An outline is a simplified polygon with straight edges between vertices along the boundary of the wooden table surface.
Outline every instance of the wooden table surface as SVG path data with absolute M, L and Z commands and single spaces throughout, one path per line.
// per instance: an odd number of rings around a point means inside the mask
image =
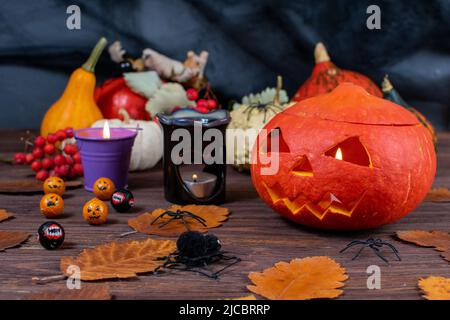
M 338 299 L 422 299 L 417 284 L 418 278 L 433 275 L 450 277 L 450 264 L 439 257 L 439 253 L 432 249 L 422 248 L 395 240 L 392 236 L 396 231 L 417 229 L 450 231 L 450 203 L 424 203 L 406 217 L 395 223 L 375 230 L 360 232 L 327 232 L 308 229 L 294 224 L 278 216 L 261 201 L 255 191 L 248 175 L 238 173 L 230 168 L 227 180 L 227 201 L 225 205 L 232 213 L 229 220 L 221 227 L 211 231 L 222 240 L 224 249 L 242 258 L 243 262 L 233 267 L 218 280 L 212 280 L 194 273 L 174 271 L 159 275 L 146 274 L 130 280 L 106 281 L 116 299 L 220 299 L 244 296 L 249 294 L 246 287 L 249 283 L 247 276 L 250 271 L 260 271 L 279 261 L 288 261 L 294 258 L 322 255 L 330 256 L 346 268 L 349 276 L 344 288 L 344 294 Z M 76 256 L 83 249 L 119 239 L 120 234 L 130 230 L 126 221 L 142 212 L 170 205 L 164 200 L 161 169 L 131 174 L 129 184 L 135 196 L 137 207 L 133 213 L 125 214 L 112 213 L 108 224 L 97 227 L 89 226 L 81 217 L 82 204 L 93 196 L 82 188 L 66 192 L 64 216 L 57 221 L 66 229 L 66 242 L 62 249 L 51 251 L 43 250 L 33 236 L 21 247 L 0 252 L 0 299 L 20 299 L 29 292 L 35 293 L 66 287 L 63 280 L 43 285 L 32 284 L 32 276 L 49 276 L 58 274 L 60 257 L 65 256 Z M 16 218 L 0 223 L 0 230 L 26 231 L 35 234 L 38 227 L 47 220 L 39 212 L 39 195 L 0 195 L 0 207 L 15 213 Z M 387 250 L 382 252 L 392 261 L 388 266 L 369 250 L 365 250 L 357 261 L 350 260 L 354 252 L 338 253 L 350 240 L 376 237 L 390 242 L 398 248 L 402 258 L 401 262 L 394 261 L 394 256 Z M 438 168 L 435 186 L 450 186 L 450 135 L 442 133 L 439 137 Z M 19 151 L 18 137 L 24 132 L 2 130 L 0 134 L 0 153 Z M 367 279 L 366 268 L 375 264 L 381 268 L 381 290 L 368 290 L 366 284 Z M 15 178 L 28 172 L 28 168 L 12 167 L 6 164 L 0 164 L 0 179 Z M 133 234 L 125 239 L 145 239 L 147 235 Z

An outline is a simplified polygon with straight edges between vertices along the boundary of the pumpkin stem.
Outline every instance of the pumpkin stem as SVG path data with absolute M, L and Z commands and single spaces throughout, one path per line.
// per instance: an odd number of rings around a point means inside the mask
M 279 106 L 280 104 L 280 92 L 282 88 L 282 76 L 278 75 L 277 78 L 277 84 L 273 101 L 273 104 Z
M 382 90 L 384 93 L 392 91 L 393 87 L 392 83 L 390 82 L 388 74 L 386 74 L 383 80 L 382 85 Z
M 86 62 L 82 65 L 82 68 L 87 71 L 90 72 L 94 73 L 95 69 L 95 67 L 99 59 L 99 58 L 107 44 L 107 39 L 103 36 L 97 43 L 95 47 L 93 49 L 89 57 Z
M 118 112 L 119 114 L 123 116 L 124 120 L 125 123 L 129 123 L 130 118 L 129 113 L 125 110 L 127 109 L 121 108 L 120 108 Z
M 322 42 L 320 42 L 316 44 L 314 52 L 315 62 L 317 64 L 322 62 L 326 62 L 330 61 L 330 58 L 326 48 Z

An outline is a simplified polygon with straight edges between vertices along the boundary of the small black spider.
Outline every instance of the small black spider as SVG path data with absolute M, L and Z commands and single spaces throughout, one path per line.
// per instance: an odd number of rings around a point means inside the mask
M 247 113 L 247 122 L 250 118 L 251 114 L 254 109 L 263 110 L 264 112 L 264 118 L 263 122 L 265 123 L 266 121 L 267 113 L 269 110 L 275 112 L 273 113 L 277 113 L 277 111 L 283 111 L 283 108 L 279 105 L 275 103 L 263 104 L 253 103 L 247 106 L 246 106 L 243 112 L 243 113 Z
M 220 240 L 215 235 L 209 234 L 204 235 L 199 232 L 193 231 L 187 231 L 180 235 L 177 241 L 177 251 L 170 255 L 164 258 L 166 260 L 161 269 L 167 268 L 176 270 L 197 272 L 210 278 L 217 279 L 224 270 L 241 261 L 241 259 L 237 257 L 224 255 L 227 252 L 221 251 Z M 209 272 L 203 269 L 202 268 L 221 260 L 229 261 L 233 261 L 219 270 L 214 272 Z
M 380 253 L 380 249 L 382 246 L 386 246 L 390 248 L 396 256 L 399 262 L 400 261 L 401 261 L 398 250 L 391 244 L 380 239 L 368 238 L 370 239 L 368 239 L 364 241 L 360 240 L 356 240 L 352 241 L 344 248 L 339 252 L 342 253 L 351 247 L 355 246 L 356 245 L 363 245 L 360 249 L 352 259 L 353 260 L 354 260 L 359 257 L 364 248 L 368 247 L 372 249 L 378 257 L 382 259 L 384 262 L 389 263 L 387 259 L 383 257 Z
M 151 223 L 152 226 L 157 220 L 167 215 L 171 218 L 167 220 L 167 221 L 159 225 L 159 229 L 165 226 L 171 222 L 175 220 L 181 220 L 185 226 L 186 230 L 190 230 L 187 223 L 186 223 L 185 219 L 188 218 L 194 219 L 200 223 L 205 227 L 207 227 L 206 223 L 206 220 L 199 216 L 193 213 L 187 211 L 177 210 L 176 212 L 170 211 L 166 211 L 154 219 Z

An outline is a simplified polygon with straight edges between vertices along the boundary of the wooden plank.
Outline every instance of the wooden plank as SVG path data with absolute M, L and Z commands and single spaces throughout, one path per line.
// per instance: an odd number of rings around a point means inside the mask
M 421 299 L 417 285 L 418 278 L 433 275 L 450 277 L 450 264 L 440 258 L 438 253 L 431 249 L 421 248 L 394 240 L 391 236 L 398 230 L 422 229 L 450 231 L 450 203 L 424 203 L 408 216 L 395 223 L 375 230 L 358 232 L 329 232 L 313 230 L 299 226 L 280 217 L 262 203 L 255 191 L 248 175 L 238 173 L 230 168 L 227 182 L 228 200 L 225 205 L 232 213 L 230 219 L 222 227 L 211 231 L 221 238 L 224 249 L 243 258 L 243 262 L 232 268 L 217 281 L 196 274 L 173 271 L 158 275 L 144 275 L 137 279 L 106 282 L 110 285 L 112 294 L 119 299 L 222 299 L 247 295 L 248 273 L 266 268 L 281 260 L 317 255 L 327 255 L 335 259 L 347 269 L 350 277 L 345 286 L 345 294 L 339 299 Z M 57 273 L 61 256 L 76 255 L 83 249 L 117 239 L 122 232 L 130 231 L 126 221 L 142 212 L 170 205 L 164 199 L 162 185 L 162 174 L 160 167 L 146 172 L 130 174 L 130 187 L 135 196 L 137 208 L 131 213 L 121 214 L 111 211 L 109 224 L 97 227 L 86 224 L 81 216 L 82 205 L 93 196 L 83 189 L 69 190 L 65 198 L 65 214 L 58 220 L 66 229 L 66 242 L 64 248 L 56 251 L 47 251 L 41 248 L 34 237 L 20 248 L 0 253 L 0 299 L 18 299 L 30 292 L 37 293 L 49 289 L 59 289 L 63 281 L 42 285 L 34 285 L 30 279 L 34 276 L 49 276 Z M 39 195 L 0 195 L 0 207 L 15 213 L 16 218 L 0 223 L 0 230 L 19 230 L 34 233 L 46 220 L 39 212 Z M 369 237 L 382 238 L 396 245 L 402 257 L 402 262 L 394 262 L 394 256 L 387 251 L 385 253 L 393 262 L 387 266 L 369 250 L 363 252 L 359 260 L 351 261 L 353 251 L 343 254 L 338 253 L 349 241 Z M 435 186 L 450 186 L 450 134 L 441 134 L 438 158 L 439 166 Z M 380 266 L 382 274 L 382 290 L 368 290 L 366 286 L 367 277 L 366 268 L 373 264 Z M 6 148 L 0 152 L 20 150 L 20 146 L 16 139 L 21 133 L 0 131 L 0 145 Z M 17 172 L 10 165 L 0 164 L 1 179 L 14 178 Z M 126 239 L 144 239 L 146 235 L 134 234 Z

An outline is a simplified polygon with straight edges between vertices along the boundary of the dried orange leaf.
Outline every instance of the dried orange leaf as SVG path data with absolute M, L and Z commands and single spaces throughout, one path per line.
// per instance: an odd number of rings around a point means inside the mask
M 410 242 L 423 247 L 431 247 L 440 252 L 442 252 L 441 256 L 446 260 L 450 262 L 450 234 L 445 232 L 439 231 L 430 231 L 412 230 L 410 231 L 398 231 L 396 234 L 398 238 L 404 241 Z
M 278 262 L 272 267 L 260 272 L 253 272 L 248 275 L 254 285 L 246 286 L 249 290 L 268 299 L 283 300 L 304 300 L 322 298 L 336 298 L 344 292 L 338 289 L 344 286 L 343 281 L 347 280 L 346 270 L 331 258 L 324 256 L 317 256 L 300 259 L 294 259 L 289 262 Z
M 246 296 L 236 298 L 226 299 L 224 300 L 257 300 L 255 296 L 253 295 L 250 295 Z
M 215 228 L 221 226 L 224 221 L 228 219 L 229 211 L 227 208 L 211 205 L 190 205 L 184 206 L 174 205 L 166 209 L 159 208 L 151 212 L 144 213 L 139 216 L 128 221 L 128 225 L 136 231 L 147 234 L 163 236 L 178 236 L 183 232 L 187 231 L 186 226 L 192 231 L 206 232 L 209 228 Z M 171 217 L 167 215 L 161 217 L 156 221 L 154 220 L 166 211 L 176 212 L 177 210 L 190 212 L 204 219 L 205 226 L 195 219 L 188 217 L 184 218 L 185 225 L 182 219 L 175 219 L 165 225 L 164 225 Z M 156 223 L 152 224 L 153 220 Z
M 74 265 L 79 267 L 81 272 L 81 280 L 88 281 L 110 279 L 135 277 L 140 273 L 152 272 L 164 263 L 160 258 L 167 256 L 176 250 L 176 245 L 174 241 L 166 240 L 156 240 L 150 238 L 141 241 L 113 242 L 98 246 L 92 249 L 85 249 L 77 258 L 65 257 L 61 258 L 60 271 L 68 276 L 67 271 L 69 266 Z
M 439 277 L 435 276 L 431 276 L 424 279 L 419 280 L 418 284 L 420 288 L 424 293 L 423 297 L 428 300 L 450 300 L 450 278 Z
M 108 285 L 94 285 L 82 285 L 81 289 L 73 289 L 71 290 L 65 287 L 62 289 L 54 291 L 47 291 L 39 293 L 35 293 L 29 294 L 24 296 L 24 299 L 29 300 L 111 300 L 112 296 L 109 289 Z
M 14 217 L 13 214 L 3 209 L 0 209 L 0 222 L 7 220 Z
M 450 191 L 449 189 L 444 187 L 439 187 L 441 188 L 434 188 L 430 190 L 427 194 L 425 198 L 425 201 L 434 202 L 450 202 Z
M 0 251 L 4 251 L 5 249 L 12 248 L 18 246 L 24 242 L 29 238 L 30 234 L 25 232 L 11 231 L 0 231 Z

